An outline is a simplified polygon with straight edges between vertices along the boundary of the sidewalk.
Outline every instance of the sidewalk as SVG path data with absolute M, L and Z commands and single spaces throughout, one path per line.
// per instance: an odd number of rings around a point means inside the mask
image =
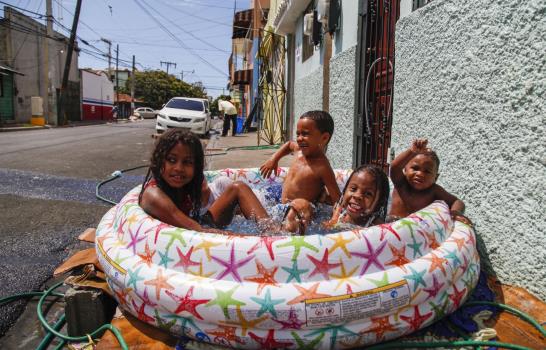
M 278 149 L 270 148 L 260 149 L 258 146 L 258 136 L 257 132 L 248 132 L 250 133 L 239 134 L 235 136 L 230 136 L 222 137 L 218 134 L 212 135 L 206 147 L 205 154 L 206 155 L 205 166 L 205 170 L 215 170 L 227 168 L 250 168 L 259 167 L 275 153 Z M 279 162 L 279 166 L 289 166 L 293 156 L 286 156 Z M 243 149 L 229 149 L 235 147 L 256 147 L 256 149 L 247 150 Z M 269 146 L 263 141 L 261 141 L 259 146 Z
M 118 119 L 117 121 L 107 120 L 92 120 L 74 121 L 70 121 L 65 125 L 60 126 L 58 125 L 51 125 L 47 124 L 43 126 L 38 126 L 27 123 L 23 124 L 19 123 L 11 123 L 3 124 L 0 128 L 0 132 L 23 131 L 38 130 L 56 128 L 65 128 L 82 126 L 97 125 L 108 124 L 125 123 L 132 122 L 126 118 L 124 119 Z

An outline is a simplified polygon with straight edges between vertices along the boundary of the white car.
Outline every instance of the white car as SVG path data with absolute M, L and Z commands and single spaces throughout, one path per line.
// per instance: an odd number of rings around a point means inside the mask
M 181 128 L 189 130 L 196 134 L 203 136 L 207 136 L 211 128 L 211 118 L 208 99 L 199 98 L 175 97 L 165 104 L 162 109 L 157 112 L 156 130 L 159 134 L 170 128 Z
M 142 118 L 146 119 L 150 118 L 151 119 L 156 117 L 157 112 L 153 109 L 149 107 L 139 107 L 134 110 L 134 115 L 138 117 L 142 117 Z

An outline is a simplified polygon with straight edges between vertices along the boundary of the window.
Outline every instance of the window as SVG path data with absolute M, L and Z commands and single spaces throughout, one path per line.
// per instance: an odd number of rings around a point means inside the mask
M 314 47 L 312 40 L 312 37 L 307 35 L 303 34 L 303 31 L 304 25 L 302 21 L 302 62 L 306 61 L 309 58 L 313 55 Z M 306 9 L 303 15 L 305 16 L 306 14 L 313 13 L 314 7 L 314 1 L 311 1 L 311 2 Z
M 201 101 L 192 100 L 184 99 L 173 99 L 169 101 L 165 107 L 170 108 L 183 109 L 188 110 L 199 111 L 203 111 L 204 109 L 203 102 Z

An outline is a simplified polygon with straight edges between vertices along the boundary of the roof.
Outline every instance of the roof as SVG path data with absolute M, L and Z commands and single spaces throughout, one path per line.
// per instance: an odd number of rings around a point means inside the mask
M 127 94 L 120 93 L 118 94 L 114 94 L 114 102 L 127 102 L 130 103 L 131 101 L 131 96 Z M 144 102 L 143 100 L 135 98 L 134 101 L 135 102 Z M 119 100 L 117 98 L 118 96 L 116 95 L 119 95 Z
M 0 71 L 7 71 L 24 76 L 24 74 L 11 68 L 6 66 L 0 65 Z

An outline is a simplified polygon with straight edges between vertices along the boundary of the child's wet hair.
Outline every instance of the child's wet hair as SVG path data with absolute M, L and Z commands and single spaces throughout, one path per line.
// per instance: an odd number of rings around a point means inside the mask
M 309 119 L 314 120 L 318 130 L 322 133 L 326 132 L 330 134 L 330 140 L 334 131 L 334 123 L 333 119 L 329 113 L 324 111 L 318 110 L 315 110 L 306 112 L 300 116 L 300 120 L 305 118 Z
M 178 208 L 180 204 L 181 196 L 185 195 L 189 195 L 193 206 L 191 216 L 197 220 L 201 206 L 201 197 L 202 183 L 204 179 L 204 154 L 201 142 L 197 136 L 191 132 L 174 128 L 167 131 L 157 140 L 150 160 L 150 164 L 139 198 L 139 204 L 142 197 L 145 187 L 152 177 L 156 180 L 159 188 L 165 192 Z M 168 154 L 178 143 L 189 147 L 194 159 L 194 176 L 190 183 L 179 189 L 175 189 L 168 185 L 163 179 L 161 175 L 162 168 Z
M 379 167 L 374 165 L 368 164 L 364 164 L 355 169 L 351 174 L 348 179 L 342 192 L 342 196 L 340 198 L 340 202 L 347 189 L 347 187 L 353 176 L 358 173 L 363 172 L 370 174 L 374 177 L 377 191 L 377 195 L 379 196 L 375 210 L 371 213 L 370 217 L 380 218 L 384 222 L 386 217 L 388 208 L 388 201 L 390 193 L 390 187 L 388 178 L 384 171 Z
M 436 169 L 438 172 L 440 164 L 440 160 L 436 152 L 432 150 L 430 150 L 422 154 L 431 158 L 436 165 Z

